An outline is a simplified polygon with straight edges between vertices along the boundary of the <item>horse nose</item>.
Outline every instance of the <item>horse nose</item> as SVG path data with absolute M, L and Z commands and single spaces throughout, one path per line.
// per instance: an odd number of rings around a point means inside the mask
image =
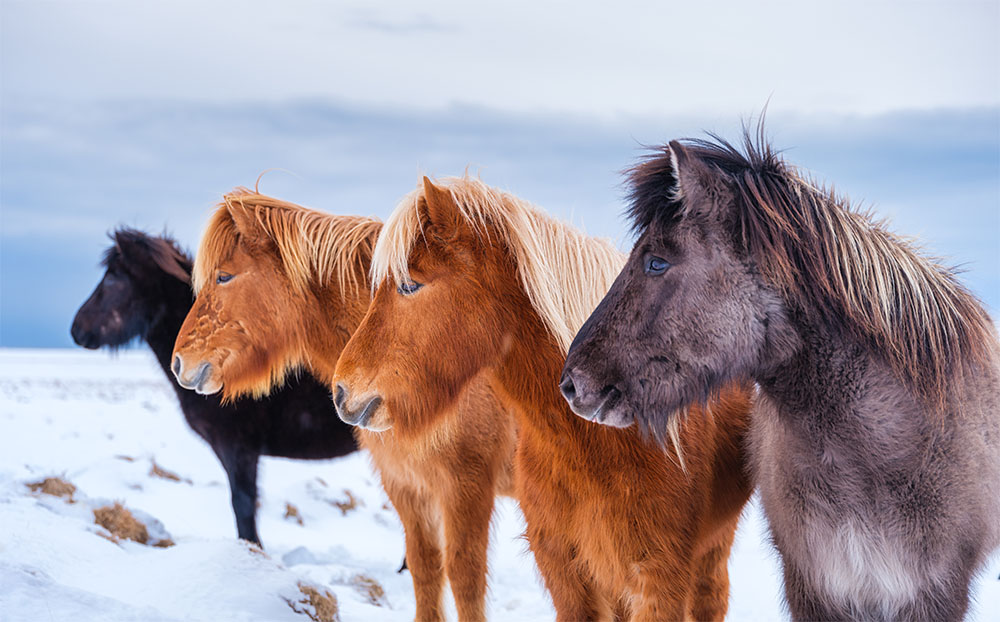
M 172 365 L 172 370 L 175 377 L 179 377 L 182 369 L 182 361 L 179 354 L 175 356 Z
M 576 395 L 576 388 L 571 373 L 567 370 L 563 375 L 563 377 L 559 385 L 560 390 L 564 398 L 568 402 L 572 402 Z
M 349 391 L 343 384 L 337 383 L 334 399 L 334 404 L 338 415 L 342 421 L 350 425 L 355 426 L 365 427 L 368 423 L 372 416 L 382 403 L 382 398 L 376 395 L 367 400 L 365 403 L 352 410 L 349 404 Z
M 343 418 L 340 414 L 344 407 L 344 403 L 346 399 L 346 389 L 342 383 L 337 383 L 334 398 L 334 404 L 339 416 Z

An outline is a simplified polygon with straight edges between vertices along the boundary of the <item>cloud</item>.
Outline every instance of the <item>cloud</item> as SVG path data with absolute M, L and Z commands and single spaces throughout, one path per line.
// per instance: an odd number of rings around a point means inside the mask
M 270 172 L 261 181 L 261 191 L 322 210 L 385 217 L 423 175 L 459 175 L 468 167 L 490 184 L 501 186 L 594 233 L 631 245 L 622 218 L 621 171 L 643 152 L 642 146 L 713 129 L 734 138 L 739 124 L 737 116 L 632 116 L 613 122 L 563 115 L 519 114 L 476 107 L 454 107 L 438 112 L 378 109 L 319 101 L 220 104 L 134 100 L 68 104 L 4 103 L 0 152 L 4 165 L 0 240 L 0 345 L 70 345 L 66 331 L 73 314 L 99 279 L 98 257 L 107 243 L 105 233 L 120 223 L 158 232 L 168 227 L 188 248 L 194 248 L 211 209 L 224 192 L 238 185 L 252 185 L 262 171 L 273 167 L 294 173 Z M 967 266 L 966 281 L 995 309 L 1000 308 L 1000 274 L 997 241 L 1000 222 L 1000 107 L 852 116 L 770 114 L 768 129 L 789 160 L 892 219 L 896 231 L 921 237 L 930 250 Z
M 127 0 L 92 2 L 6 2 L 0 3 L 4 96 L 94 101 L 120 98 L 183 99 L 218 102 L 286 101 L 307 98 L 347 101 L 366 106 L 443 110 L 462 103 L 509 111 L 571 113 L 607 119 L 636 114 L 739 114 L 756 110 L 770 96 L 774 110 L 872 114 L 908 108 L 968 107 L 1000 104 L 1000 15 L 993 0 L 793 2 L 545 2 L 514 0 L 495 5 L 454 0 L 373 3 L 356 0 L 341 2 L 200 2 L 138 3 Z

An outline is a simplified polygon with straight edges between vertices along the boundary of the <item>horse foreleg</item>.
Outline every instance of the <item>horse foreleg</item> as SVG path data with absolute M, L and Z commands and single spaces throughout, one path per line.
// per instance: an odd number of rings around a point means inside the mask
M 522 497 L 521 502 L 527 525 L 528 541 L 546 588 L 549 592 L 557 615 L 557 622 L 573 622 L 607 620 L 613 619 L 611 607 L 590 575 L 576 557 L 574 544 L 565 536 L 566 529 L 550 528 L 544 523 L 543 512 L 539 512 L 531 502 Z
M 437 512 L 428 498 L 409 487 L 385 478 L 383 472 L 383 486 L 403 525 L 405 533 L 406 553 L 405 559 L 413 581 L 416 604 L 416 621 L 421 622 L 443 622 L 445 618 L 442 600 L 444 579 Z
M 256 506 L 258 497 L 257 478 L 259 454 L 235 445 L 212 447 L 227 474 L 231 495 L 231 502 L 237 526 L 238 537 L 262 547 L 256 524 Z
M 475 622 L 485 620 L 485 604 L 489 526 L 494 504 L 493 486 L 491 481 L 483 482 L 463 481 L 451 491 L 452 497 L 443 503 L 446 555 L 446 569 L 457 608 L 459 620 Z
M 728 608 L 729 588 L 728 561 L 735 534 L 738 517 L 723 531 L 724 535 L 695 561 L 691 597 L 690 613 L 694 620 L 724 620 Z

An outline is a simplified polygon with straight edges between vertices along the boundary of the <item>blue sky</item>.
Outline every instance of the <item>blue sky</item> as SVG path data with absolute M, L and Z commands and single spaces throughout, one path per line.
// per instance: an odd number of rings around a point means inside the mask
M 588 3 L 508 4 L 502 12 L 451 2 L 421 3 L 418 13 L 403 3 L 286 3 L 280 9 L 252 3 L 5 2 L 0 5 L 3 77 L 0 100 L 0 346 L 71 346 L 68 331 L 73 314 L 102 275 L 97 263 L 109 230 L 120 223 L 173 234 L 192 249 L 216 200 L 235 185 L 252 185 L 261 171 L 274 168 L 261 182 L 261 191 L 327 211 L 385 216 L 422 175 L 458 174 L 467 169 L 627 248 L 620 172 L 643 152 L 642 146 L 712 130 L 734 137 L 742 120 L 769 103 L 768 132 L 789 160 L 891 219 L 898 232 L 917 237 L 929 250 L 965 267 L 967 283 L 996 311 L 1000 307 L 1000 6 L 993 2 L 768 3 L 750 13 L 742 3 L 624 4 L 609 14 Z

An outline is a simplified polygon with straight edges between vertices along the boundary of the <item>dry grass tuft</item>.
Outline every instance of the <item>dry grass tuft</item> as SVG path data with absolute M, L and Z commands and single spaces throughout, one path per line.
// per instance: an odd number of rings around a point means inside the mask
M 105 528 L 114 538 L 131 540 L 146 545 L 149 541 L 149 535 L 145 525 L 138 521 L 127 508 L 117 502 L 112 506 L 105 506 L 94 510 L 95 523 Z
M 358 574 L 351 578 L 350 582 L 353 587 L 372 604 L 378 606 L 386 606 L 386 601 L 384 588 L 373 578 L 367 575 L 362 574 Z
M 339 611 L 339 606 L 336 596 L 328 590 L 324 589 L 322 594 L 318 589 L 299 582 L 298 587 L 304 597 L 295 603 L 289 599 L 285 599 L 291 609 L 297 613 L 306 615 L 314 622 L 340 622 Z
M 296 506 L 286 501 L 286 506 L 285 510 L 284 519 L 289 520 L 294 520 L 299 526 L 303 526 L 304 524 L 303 520 L 299 511 Z
M 346 500 L 342 501 L 331 501 L 331 504 L 338 508 L 342 513 L 345 517 L 349 512 L 354 510 L 358 507 L 364 505 L 363 502 L 355 497 L 350 490 L 344 489 L 344 493 L 346 496 Z
M 154 543 L 153 542 L 153 546 L 157 548 L 168 548 L 175 545 L 175 542 L 169 538 L 165 539 L 159 540 Z
M 135 462 L 136 458 L 134 457 L 122 454 L 121 454 L 113 456 L 117 459 L 122 460 L 128 462 Z
M 192 483 L 190 479 L 181 478 L 178 474 L 163 468 L 157 464 L 155 460 L 151 460 L 152 465 L 149 474 L 150 477 L 156 477 L 176 482 L 184 482 L 190 484 Z
M 45 494 L 60 497 L 65 497 L 70 503 L 74 503 L 73 495 L 76 491 L 76 486 L 69 482 L 59 477 L 49 477 L 37 482 L 25 484 L 32 492 Z

